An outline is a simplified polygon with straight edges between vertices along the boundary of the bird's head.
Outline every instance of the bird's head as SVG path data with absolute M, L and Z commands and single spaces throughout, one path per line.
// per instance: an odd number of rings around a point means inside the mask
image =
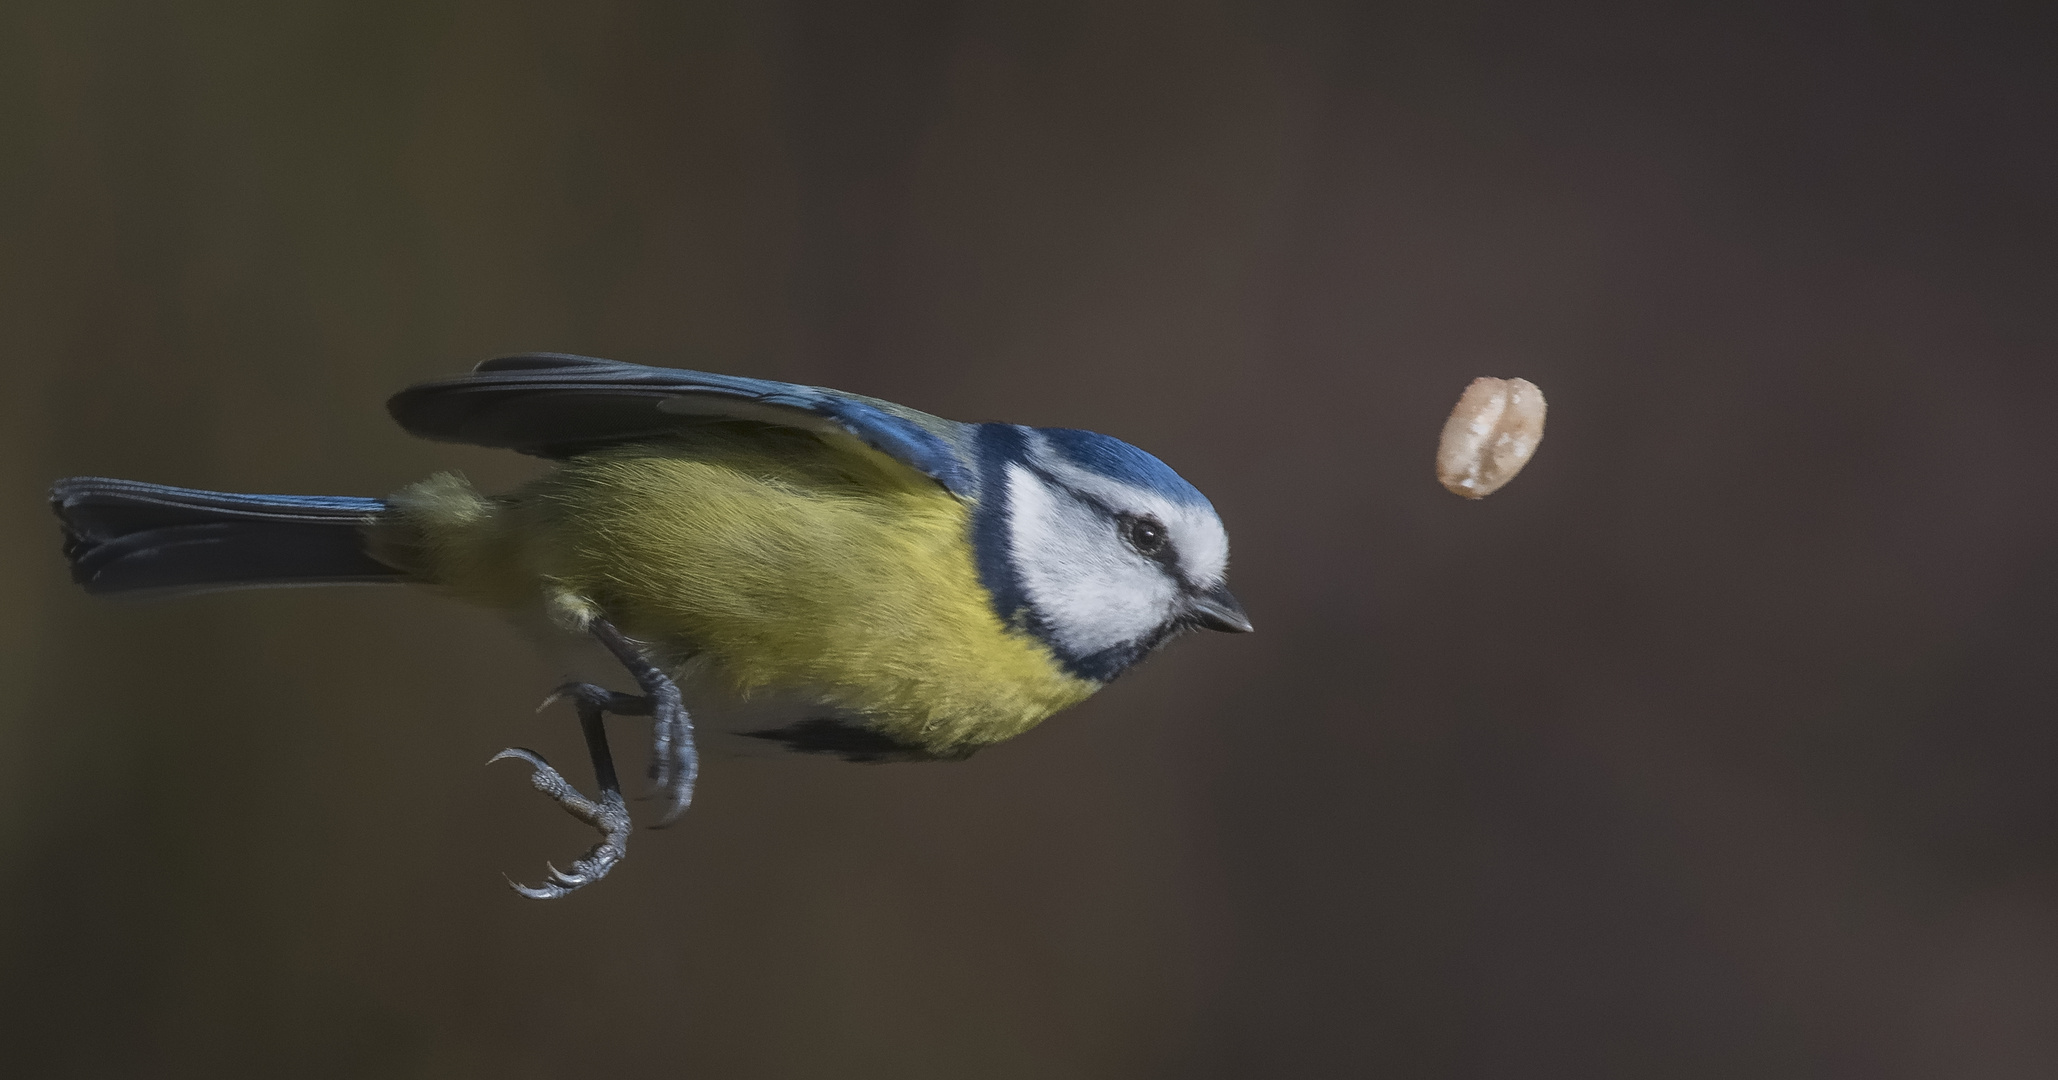
M 1120 440 L 1094 432 L 991 424 L 981 426 L 982 486 L 974 536 L 981 575 L 1004 622 L 1022 626 L 1043 640 L 1076 675 L 1104 682 L 1179 633 L 1198 628 L 1245 633 L 1253 627 L 1225 583 L 1229 546 L 1224 526 L 1208 499 L 1159 459 Z

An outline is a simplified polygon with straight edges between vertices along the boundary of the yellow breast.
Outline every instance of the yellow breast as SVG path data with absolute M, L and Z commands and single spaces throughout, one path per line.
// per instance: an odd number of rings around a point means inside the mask
M 456 514 L 430 509 L 462 500 L 398 499 L 420 532 L 424 576 L 494 606 L 517 607 L 543 602 L 589 604 L 631 635 L 682 655 L 701 654 L 735 693 L 777 690 L 865 716 L 878 732 L 942 757 L 1008 738 L 1090 695 L 1099 685 L 1065 673 L 1042 642 L 999 622 L 978 579 L 969 539 L 967 507 L 937 485 L 883 457 L 828 447 L 812 436 L 751 425 L 722 425 L 691 438 L 627 447 L 572 460 L 511 496 Z

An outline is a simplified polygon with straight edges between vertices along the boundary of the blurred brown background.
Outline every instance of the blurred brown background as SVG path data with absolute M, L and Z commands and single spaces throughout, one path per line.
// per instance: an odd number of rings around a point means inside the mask
M 0 325 L 5 325 L 0 747 L 0 1036 L 10 1077 L 2049 1077 L 2058 1074 L 2058 524 L 2053 507 L 2058 25 L 1982 4 L 1054 3 L 125 3 L 19 0 L 0 9 Z M 558 675 L 491 617 L 406 591 L 293 590 L 140 605 L 90 601 L 67 584 L 41 491 L 57 475 L 93 472 L 229 489 L 379 494 L 443 466 L 501 486 L 527 474 L 522 459 L 407 440 L 382 411 L 392 389 L 523 348 L 562 350 L 834 385 L 952 415 L 1104 429 L 1158 452 L 1211 495 L 1232 526 L 1236 584 L 1261 632 L 1187 640 L 1078 710 L 961 766 L 715 760 L 684 824 L 643 834 L 614 878 L 561 904 L 523 902 L 504 888 L 592 839 L 487 755 L 512 742 L 581 761 L 569 710 L 531 711 Z M 1551 397 L 1550 436 L 1518 482 L 1478 505 L 1444 494 L 1429 467 L 1443 413 L 1475 374 L 1528 376 Z

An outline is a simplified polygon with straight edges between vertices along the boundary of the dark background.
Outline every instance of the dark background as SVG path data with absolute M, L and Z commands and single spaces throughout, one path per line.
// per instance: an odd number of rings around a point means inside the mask
M 2058 524 L 2053 501 L 2058 214 L 2058 26 L 1983 4 L 1071 3 L 119 3 L 19 0 L 0 9 L 0 325 L 5 325 L 0 616 L 0 1036 L 9 1076 L 608 1077 L 2049 1077 L 2058 1074 Z M 60 474 L 100 473 L 231 489 L 380 494 L 444 466 L 503 487 L 532 467 L 518 458 L 407 440 L 381 408 L 397 387 L 520 349 L 554 349 L 833 385 L 951 415 L 1103 429 L 1159 453 L 1212 496 L 1235 537 L 1233 580 L 1260 632 L 1185 641 L 1082 707 L 963 765 L 879 767 L 717 760 L 681 826 L 642 834 L 616 876 L 564 903 L 532 904 L 506 891 L 592 839 L 487 755 L 512 742 L 580 760 L 569 710 L 532 711 L 558 675 L 495 618 L 411 591 L 295 590 L 138 605 L 88 600 L 67 584 L 41 491 Z M 1452 498 L 1430 478 L 1437 429 L 1467 380 L 1524 375 L 1551 398 L 1550 433 L 1524 476 L 1482 504 Z

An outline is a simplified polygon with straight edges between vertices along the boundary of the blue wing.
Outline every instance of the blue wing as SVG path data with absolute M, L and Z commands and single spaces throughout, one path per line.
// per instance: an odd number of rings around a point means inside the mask
M 849 436 L 931 478 L 962 499 L 976 498 L 977 474 L 966 451 L 971 427 L 879 400 L 810 386 L 677 369 L 650 367 L 567 354 L 537 353 L 487 360 L 468 375 L 414 385 L 389 399 L 389 411 L 406 431 L 425 438 L 509 449 L 556 459 L 613 444 L 651 438 L 713 419 L 743 419 Z

